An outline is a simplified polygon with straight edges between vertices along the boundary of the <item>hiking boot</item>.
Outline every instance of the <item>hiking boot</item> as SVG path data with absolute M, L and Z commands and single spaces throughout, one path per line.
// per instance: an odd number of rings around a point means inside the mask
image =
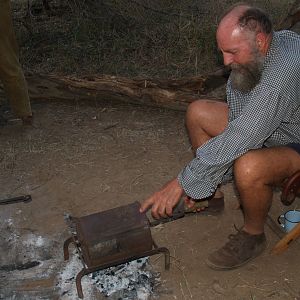
M 236 234 L 229 234 L 229 241 L 221 248 L 210 254 L 206 260 L 206 264 L 210 267 L 217 270 L 227 270 L 236 268 L 242 266 L 262 253 L 266 246 L 266 239 L 264 233 L 257 235 L 252 235 L 240 229 Z

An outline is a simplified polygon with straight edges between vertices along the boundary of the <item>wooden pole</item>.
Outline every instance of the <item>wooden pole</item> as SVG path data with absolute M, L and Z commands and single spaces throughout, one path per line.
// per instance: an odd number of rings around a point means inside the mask
M 298 223 L 295 227 L 282 238 L 274 247 L 271 252 L 273 254 L 279 254 L 285 251 L 293 241 L 295 241 L 300 235 L 300 223 Z

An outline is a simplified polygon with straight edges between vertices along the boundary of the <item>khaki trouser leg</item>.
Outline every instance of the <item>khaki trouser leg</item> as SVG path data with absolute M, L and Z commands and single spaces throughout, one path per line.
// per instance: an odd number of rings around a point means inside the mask
M 12 109 L 15 114 L 20 117 L 31 116 L 31 109 L 27 86 L 23 71 L 19 62 L 18 46 L 16 40 L 12 22 L 11 9 L 9 0 L 0 0 L 0 78 L 3 84 L 4 88 Z

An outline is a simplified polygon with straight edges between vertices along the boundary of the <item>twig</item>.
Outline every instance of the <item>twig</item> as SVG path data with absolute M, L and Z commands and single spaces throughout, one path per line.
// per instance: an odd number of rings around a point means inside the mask
M 266 292 L 270 292 L 270 290 L 265 289 L 257 287 L 252 285 L 245 284 L 243 285 L 238 285 L 235 287 L 246 288 L 251 288 L 261 291 Z
M 184 278 L 187 289 L 190 295 L 190 298 L 193 298 L 193 296 L 189 287 L 189 284 L 185 275 L 184 271 L 182 269 L 183 278 Z
M 180 283 L 180 289 L 184 299 L 186 299 L 186 297 L 183 290 L 181 282 Z
M 137 176 L 131 181 L 130 185 L 136 185 L 136 181 L 141 177 L 144 175 L 142 174 L 141 174 Z
M 112 124 L 105 127 L 102 129 L 106 130 L 116 127 L 119 123 L 119 122 Z
M 180 266 L 181 264 L 180 260 L 173 256 L 169 256 L 172 257 L 177 263 L 178 261 L 178 264 L 174 264 L 176 268 L 177 267 L 182 273 L 182 275 L 184 279 L 186 287 L 189 293 L 190 298 L 193 298 L 193 295 L 190 289 L 189 284 L 184 271 L 184 268 Z

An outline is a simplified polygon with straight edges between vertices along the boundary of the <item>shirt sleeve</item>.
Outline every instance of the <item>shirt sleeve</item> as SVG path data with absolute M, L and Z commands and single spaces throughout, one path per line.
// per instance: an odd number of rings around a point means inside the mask
M 196 156 L 178 175 L 179 182 L 187 195 L 195 199 L 205 198 L 211 196 L 222 181 L 224 175 L 233 164 L 234 160 L 252 149 L 256 149 L 261 148 L 265 140 L 274 132 L 281 122 L 288 114 L 292 114 L 292 109 L 290 104 L 284 96 L 280 96 L 276 89 L 262 85 L 258 85 L 251 93 L 246 105 L 244 106 L 240 115 L 234 119 L 229 121 L 228 125 L 224 132 L 218 136 L 211 139 L 206 143 L 197 149 Z

